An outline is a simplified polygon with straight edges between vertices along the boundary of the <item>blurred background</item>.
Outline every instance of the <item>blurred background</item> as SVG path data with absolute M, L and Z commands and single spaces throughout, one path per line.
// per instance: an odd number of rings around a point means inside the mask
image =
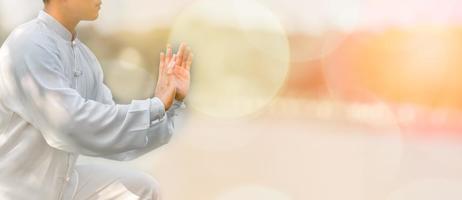
M 192 90 L 186 101 L 187 107 L 177 118 L 175 136 L 169 144 L 138 159 L 125 163 L 82 157 L 79 163 L 110 163 L 139 169 L 151 174 L 160 182 L 164 198 L 168 200 L 336 200 L 340 199 L 363 200 L 449 200 L 462 198 L 462 79 L 459 74 L 462 70 L 462 2 L 457 0 L 136 0 L 134 1 L 113 0 L 104 2 L 98 21 L 80 23 L 79 38 L 91 48 L 102 63 L 106 83 L 111 89 L 117 103 L 128 103 L 133 99 L 149 98 L 153 93 L 157 77 L 159 54 L 168 42 L 177 46 L 181 40 L 191 45 L 195 56 L 192 72 Z M 14 27 L 36 17 L 43 5 L 40 0 L 0 0 L 0 42 L 4 40 Z

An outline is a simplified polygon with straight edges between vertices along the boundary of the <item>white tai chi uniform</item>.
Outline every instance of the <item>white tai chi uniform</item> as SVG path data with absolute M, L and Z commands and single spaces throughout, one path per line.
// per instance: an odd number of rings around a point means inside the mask
M 173 118 L 177 109 L 184 107 L 183 102 L 175 102 L 171 109 L 165 112 L 163 103 L 157 98 L 133 101 L 128 105 L 115 104 L 110 91 L 103 81 L 103 74 L 99 62 L 90 50 L 77 39 L 72 40 L 72 34 L 56 20 L 42 10 L 37 18 L 15 29 L 0 48 L 0 200 L 43 199 L 157 199 L 157 188 L 154 180 L 141 172 L 127 171 L 110 167 L 94 166 L 74 166 L 79 154 L 118 160 L 131 160 L 166 143 L 170 140 L 173 129 Z

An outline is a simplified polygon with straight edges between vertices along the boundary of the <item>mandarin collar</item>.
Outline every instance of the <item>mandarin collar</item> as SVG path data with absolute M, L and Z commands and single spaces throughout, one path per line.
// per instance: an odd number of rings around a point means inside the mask
M 43 10 L 41 10 L 38 15 L 38 19 L 43 22 L 44 22 L 46 26 L 55 32 L 65 40 L 71 42 L 75 43 L 76 42 L 77 34 L 73 41 L 72 38 L 72 33 L 67 29 L 59 22 L 53 17 Z

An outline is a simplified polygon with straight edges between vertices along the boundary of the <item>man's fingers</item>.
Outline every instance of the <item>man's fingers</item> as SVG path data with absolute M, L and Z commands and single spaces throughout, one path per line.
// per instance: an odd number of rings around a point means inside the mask
M 182 63 L 181 67 L 185 69 L 186 69 L 187 65 L 187 60 L 189 59 L 190 53 L 186 54 L 188 55 L 185 55 L 183 60 Z
M 190 47 L 187 47 L 186 51 L 185 49 L 185 56 L 183 56 L 183 58 L 181 62 L 182 62 L 181 65 L 181 67 L 186 68 L 188 58 L 189 58 L 191 51 Z
M 164 52 L 161 52 L 160 55 L 160 65 L 164 65 L 165 63 L 165 56 Z
M 176 64 L 181 65 L 182 65 L 183 58 L 186 54 L 187 55 L 185 51 L 185 44 L 183 43 L 181 43 L 179 49 L 177 53 L 178 57 L 178 63 Z
M 188 60 L 187 58 L 185 69 L 190 70 L 192 64 L 193 58 L 193 53 L 189 53 Z
M 164 71 L 165 65 L 165 56 L 164 52 L 161 52 L 160 55 L 159 70 L 159 74 L 160 74 Z
M 172 73 L 173 69 L 175 66 L 177 62 L 178 58 L 177 54 L 176 56 L 175 54 L 172 59 L 168 65 L 167 73 L 170 74 Z
M 172 58 L 172 50 L 170 44 L 167 45 L 166 60 L 165 59 L 166 63 L 170 63 L 170 62 Z

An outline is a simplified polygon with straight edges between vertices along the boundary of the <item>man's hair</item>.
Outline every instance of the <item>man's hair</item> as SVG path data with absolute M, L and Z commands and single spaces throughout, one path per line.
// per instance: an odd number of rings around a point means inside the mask
M 43 0 L 43 3 L 46 3 L 50 0 Z

